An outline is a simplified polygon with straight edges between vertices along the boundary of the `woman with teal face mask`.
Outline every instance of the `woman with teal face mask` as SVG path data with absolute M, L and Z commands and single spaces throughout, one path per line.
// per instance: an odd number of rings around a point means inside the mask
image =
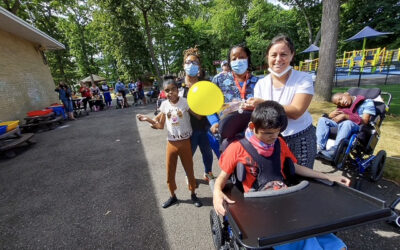
M 204 171 L 203 178 L 206 182 L 214 178 L 212 171 L 212 167 L 213 157 L 212 150 L 210 146 L 207 133 L 210 127 L 207 117 L 197 115 L 190 111 L 190 120 L 193 132 L 191 138 L 191 147 L 193 156 L 199 146 L 201 152 L 204 166 Z M 185 77 L 185 86 L 180 89 L 179 95 L 186 98 L 188 91 L 191 86 L 199 81 L 199 74 L 201 69 L 200 58 L 200 53 L 199 48 L 196 47 L 185 50 L 184 55 L 184 68 L 186 76 Z
M 213 82 L 219 86 L 222 91 L 224 95 L 224 99 L 225 103 L 236 101 L 241 101 L 246 100 L 254 96 L 254 87 L 258 81 L 257 77 L 252 75 L 251 72 L 252 67 L 251 60 L 251 52 L 246 46 L 242 45 L 235 45 L 229 50 L 228 55 L 228 63 L 231 67 L 232 71 L 225 75 L 223 79 L 213 80 Z M 212 124 L 211 129 L 212 134 L 218 133 L 219 121 L 218 115 L 217 114 L 208 117 L 210 123 Z M 251 109 L 255 108 L 251 105 L 245 103 L 243 108 L 247 109 Z

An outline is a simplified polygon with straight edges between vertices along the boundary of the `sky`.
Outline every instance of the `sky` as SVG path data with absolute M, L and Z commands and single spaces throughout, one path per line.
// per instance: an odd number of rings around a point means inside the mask
M 266 0 L 269 2 L 273 4 L 278 5 L 287 10 L 288 8 L 289 10 L 289 6 L 283 4 L 277 0 Z

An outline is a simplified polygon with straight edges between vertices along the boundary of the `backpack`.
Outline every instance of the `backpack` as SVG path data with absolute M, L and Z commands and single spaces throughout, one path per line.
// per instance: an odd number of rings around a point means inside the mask
M 279 139 L 276 140 L 274 147 L 274 152 L 271 156 L 267 158 L 260 155 L 251 143 L 245 138 L 241 138 L 239 141 L 242 146 L 245 150 L 253 159 L 257 163 L 258 167 L 257 179 L 253 184 L 252 188 L 257 191 L 263 188 L 268 182 L 272 180 L 276 180 L 275 177 L 283 177 L 283 182 L 288 186 L 299 183 L 294 177 L 294 164 L 292 160 L 287 157 L 283 160 L 284 162 L 282 163 L 281 155 L 281 151 L 282 147 Z M 246 167 L 242 163 L 238 163 L 235 172 L 231 177 L 232 182 L 237 185 L 240 190 L 243 191 L 242 183 L 246 178 Z M 281 168 L 271 168 L 271 164 L 275 164 L 278 160 Z M 279 171 L 279 174 L 276 172 Z

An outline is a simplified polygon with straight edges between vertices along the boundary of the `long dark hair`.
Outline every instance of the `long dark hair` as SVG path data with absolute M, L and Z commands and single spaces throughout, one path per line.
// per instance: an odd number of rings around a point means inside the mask
M 268 55 L 271 48 L 275 44 L 283 42 L 288 47 L 292 54 L 295 55 L 295 49 L 294 44 L 290 38 L 287 35 L 283 34 L 279 34 L 272 39 L 266 50 L 265 60 L 268 65 Z M 294 66 L 294 56 L 293 56 L 292 60 L 290 63 L 290 65 Z

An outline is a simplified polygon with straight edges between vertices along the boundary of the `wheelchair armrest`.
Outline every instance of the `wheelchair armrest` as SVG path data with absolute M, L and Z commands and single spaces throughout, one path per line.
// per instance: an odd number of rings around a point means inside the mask
M 301 190 L 305 188 L 309 185 L 309 182 L 304 180 L 305 181 L 302 181 L 298 184 L 297 185 L 282 189 L 276 190 L 268 190 L 262 191 L 248 192 L 244 194 L 244 197 L 247 198 L 258 198 L 276 196 L 291 193 Z

